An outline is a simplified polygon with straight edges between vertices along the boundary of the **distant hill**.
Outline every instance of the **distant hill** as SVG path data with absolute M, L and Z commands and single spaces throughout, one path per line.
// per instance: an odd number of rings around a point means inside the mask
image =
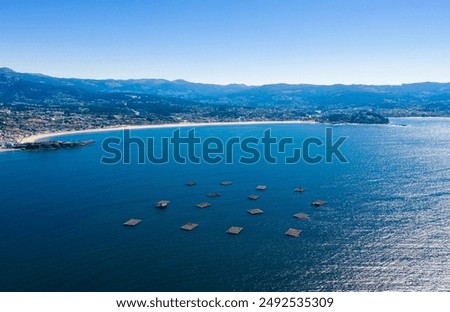
M 58 78 L 37 74 L 19 73 L 7 68 L 0 68 L 0 102 L 5 103 L 17 102 L 28 103 L 44 103 L 50 99 L 58 99 L 73 103 L 92 102 L 98 99 L 106 101 L 126 98 L 131 99 L 133 95 L 138 95 L 143 106 L 145 102 L 154 103 L 201 104 L 261 107 L 274 106 L 281 106 L 320 110 L 352 109 L 356 108 L 373 109 L 392 115 L 411 115 L 418 112 L 428 115 L 448 115 L 450 111 L 450 83 L 435 83 L 429 82 L 399 85 L 395 86 L 385 85 L 380 86 L 370 85 L 314 85 L 302 84 L 298 85 L 284 84 L 277 84 L 258 86 L 248 86 L 239 84 L 221 85 L 194 83 L 182 80 L 171 81 L 160 79 L 103 80 L 65 78 Z
M 136 109 L 145 108 L 145 111 L 161 115 L 166 115 L 171 113 L 180 111 L 182 107 L 198 104 L 197 103 L 178 97 L 173 98 L 154 95 L 150 92 L 135 92 L 124 90 L 119 90 L 109 85 L 114 85 L 113 81 L 74 79 L 66 79 L 56 78 L 39 74 L 27 74 L 19 73 L 7 68 L 0 68 L 0 104 L 19 106 L 53 106 L 73 108 L 85 107 L 91 111 L 115 113 L 129 113 L 130 109 Z

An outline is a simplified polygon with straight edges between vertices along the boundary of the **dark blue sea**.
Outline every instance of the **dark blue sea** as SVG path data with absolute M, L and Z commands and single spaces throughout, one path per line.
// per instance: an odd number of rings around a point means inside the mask
M 108 137 L 122 137 L 121 131 L 66 136 L 61 138 L 71 140 L 96 139 L 96 144 L 84 148 L 43 152 L 16 152 L 0 153 L 0 291 L 450 291 L 450 119 L 391 119 L 391 125 L 349 125 L 291 124 L 196 127 L 195 132 L 200 138 L 217 137 L 226 140 L 232 137 L 261 137 L 268 128 L 276 138 L 293 137 L 298 143 L 310 136 L 325 140 L 325 128 L 332 127 L 335 141 L 339 136 L 348 137 L 340 149 L 349 162 L 343 164 L 334 157 L 332 162 L 285 164 L 282 160 L 272 165 L 263 160 L 253 164 L 227 163 L 211 164 L 178 164 L 172 160 L 166 164 L 138 163 L 134 156 L 129 164 L 102 164 L 102 141 Z M 132 136 L 161 138 L 171 136 L 174 129 L 132 130 Z M 302 234 L 297 239 L 284 234 L 288 228 L 302 229 Z M 162 199 L 171 200 L 168 209 L 156 209 L 153 204 Z M 189 221 L 200 225 L 190 233 L 179 228 Z M 130 218 L 143 219 L 135 228 L 121 225 Z M 239 235 L 225 234 L 231 225 L 245 228 Z M 317 199 L 327 200 L 327 204 L 319 208 L 312 207 L 311 202 Z M 309 213 L 310 219 L 300 220 L 292 217 L 297 212 Z M 247 210 L 253 208 L 265 210 L 263 215 L 249 215 Z M 194 205 L 207 200 L 213 205 L 202 210 Z M 311 148 L 313 154 L 323 154 L 323 145 Z M 247 196 L 253 193 L 261 195 L 258 201 L 248 201 Z M 206 198 L 208 192 L 221 192 L 219 198 Z M 254 190 L 260 184 L 268 186 L 264 192 Z M 231 186 L 220 186 L 222 180 L 233 181 Z M 192 180 L 198 184 L 189 188 L 183 184 Z M 293 192 L 296 187 L 306 188 L 304 193 Z M 180 128 L 182 134 L 193 128 Z M 241 152 L 237 150 L 233 155 L 238 158 Z

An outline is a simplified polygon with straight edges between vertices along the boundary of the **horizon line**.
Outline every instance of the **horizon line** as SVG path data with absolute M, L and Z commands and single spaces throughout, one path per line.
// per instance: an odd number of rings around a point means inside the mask
M 242 86 L 251 88 L 254 87 L 259 87 L 279 85 L 300 86 L 370 86 L 377 87 L 388 86 L 392 87 L 419 84 L 450 84 L 450 81 L 423 81 L 399 83 L 395 84 L 383 83 L 377 84 L 355 83 L 336 83 L 328 84 L 300 83 L 277 82 L 264 84 L 249 84 L 236 82 L 221 84 L 223 83 L 200 82 L 196 82 L 180 78 L 174 79 L 141 77 L 142 78 L 101 78 L 79 77 L 66 77 L 46 74 L 38 72 L 25 72 L 17 71 L 9 67 L 4 66 L 0 67 L 0 71 L 8 71 L 19 74 L 25 74 L 49 77 L 49 78 L 64 79 L 88 80 L 101 81 L 113 80 L 114 81 L 128 81 L 151 80 L 160 80 L 168 82 L 184 82 L 193 84 L 208 85 L 220 86 L 224 87 L 229 86 Z

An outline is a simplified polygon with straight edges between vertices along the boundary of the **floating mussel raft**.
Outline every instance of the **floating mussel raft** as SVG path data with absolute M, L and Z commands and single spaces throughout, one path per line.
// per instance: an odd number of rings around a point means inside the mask
M 202 203 L 198 203 L 196 206 L 196 207 L 201 208 L 206 208 L 211 206 L 213 204 L 206 202 L 200 202 Z
M 155 205 L 156 208 L 167 208 L 170 202 L 171 201 L 166 200 L 162 200 L 158 202 Z
M 248 210 L 248 213 L 252 215 L 263 214 L 264 212 L 263 210 L 256 208 L 254 209 L 252 209 Z
M 188 223 L 180 227 L 183 230 L 187 231 L 191 231 L 197 227 L 198 225 L 199 224 L 192 223 Z
M 240 227 L 233 226 L 231 227 L 227 230 L 228 235 L 229 234 L 238 235 L 243 229 L 244 228 Z
M 293 237 L 299 237 L 302 231 L 298 229 L 290 228 L 289 228 L 285 234 L 285 235 Z
M 138 219 L 131 219 L 129 220 L 124 223 L 123 224 L 123 225 L 128 226 L 135 226 L 142 222 L 142 220 Z

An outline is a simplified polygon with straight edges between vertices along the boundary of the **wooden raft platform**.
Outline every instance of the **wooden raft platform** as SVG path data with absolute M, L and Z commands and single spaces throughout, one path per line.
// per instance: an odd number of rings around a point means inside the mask
M 170 201 L 166 200 L 162 200 L 158 202 L 155 205 L 156 208 L 165 208 L 169 205 Z
M 257 190 L 263 191 L 267 189 L 267 186 L 263 185 L 259 185 L 256 187 L 256 191 Z
M 227 231 L 228 234 L 238 235 L 243 229 L 242 227 L 237 227 L 234 226 L 230 227 Z
M 187 186 L 195 186 L 197 183 L 193 181 L 189 181 L 184 184 Z
M 311 204 L 311 205 L 318 207 L 322 206 L 326 204 L 326 201 L 322 200 L 317 200 L 315 202 L 314 200 Z
M 142 220 L 138 219 L 131 219 L 122 224 L 125 226 L 135 226 L 142 222 Z
M 186 231 L 191 231 L 197 227 L 198 225 L 199 224 L 192 223 L 188 223 L 184 225 L 179 228 Z
M 248 196 L 248 199 L 251 200 L 258 200 L 260 196 L 255 194 L 252 194 Z
M 233 183 L 230 181 L 223 181 L 219 183 L 221 184 L 219 185 L 226 186 L 230 185 Z
M 285 235 L 295 237 L 299 237 L 302 231 L 298 229 L 290 228 L 289 228 L 287 232 L 286 231 Z
M 221 195 L 222 194 L 215 192 L 211 192 L 213 193 L 209 193 L 205 194 L 208 195 L 206 196 L 211 198 L 216 197 L 220 197 Z
M 203 202 L 196 204 L 196 207 L 201 208 L 206 208 L 212 206 L 212 204 L 207 202 Z
M 300 192 L 301 193 L 305 191 L 305 189 L 301 187 L 298 187 L 294 189 L 294 192 Z
M 292 215 L 296 218 L 301 219 L 308 219 L 309 217 L 309 215 L 304 213 L 299 213 Z
M 252 215 L 263 214 L 264 212 L 263 210 L 256 208 L 257 209 L 252 209 L 248 210 L 248 214 L 249 213 Z

